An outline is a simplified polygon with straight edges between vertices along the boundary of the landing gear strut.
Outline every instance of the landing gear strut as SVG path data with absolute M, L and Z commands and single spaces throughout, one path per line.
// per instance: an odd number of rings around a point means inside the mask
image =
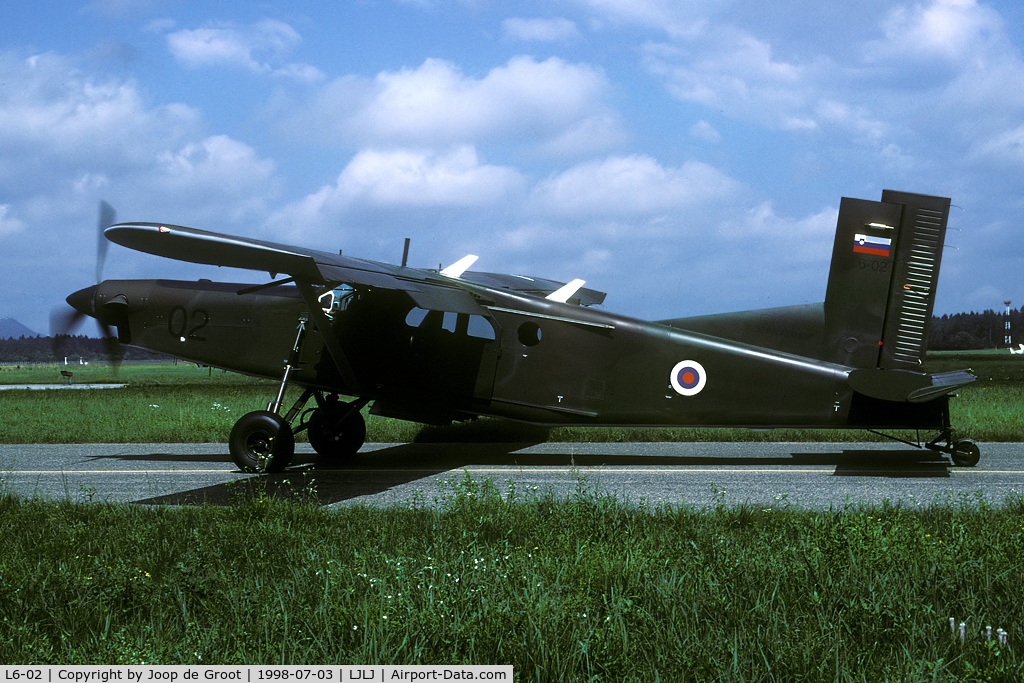
M 245 415 L 236 422 L 229 437 L 229 447 L 232 459 L 243 472 L 268 473 L 280 472 L 289 464 L 294 452 L 294 435 L 288 423 L 276 413 L 268 411 L 255 411 Z
M 980 459 L 980 449 L 976 443 L 969 439 L 952 440 L 951 430 L 945 430 L 926 445 L 927 448 L 944 453 L 950 456 L 953 465 L 963 467 L 973 467 L 977 465 Z M 942 440 L 945 444 L 939 444 Z
M 246 414 L 235 423 L 228 441 L 232 459 L 243 472 L 264 473 L 280 472 L 289 465 L 294 453 L 294 434 L 307 430 L 310 444 L 318 455 L 317 466 L 337 467 L 353 460 L 365 441 L 366 425 L 360 410 L 368 403 L 368 399 L 360 399 L 348 403 L 340 401 L 336 395 L 325 396 L 322 392 L 307 389 L 284 418 L 272 410 L 257 411 Z M 309 399 L 315 395 L 318 406 L 305 413 L 300 424 L 293 430 L 290 425 Z
M 953 432 L 950 419 L 948 403 L 946 402 L 942 417 L 942 429 L 936 437 L 926 444 L 926 448 L 949 455 L 953 465 L 961 467 L 973 467 L 977 465 L 980 459 L 980 449 L 976 443 L 969 439 L 953 439 Z
M 243 416 L 235 423 L 229 438 L 229 448 L 232 460 L 243 472 L 260 473 L 276 473 L 286 468 L 294 455 L 294 434 L 307 429 L 310 443 L 319 456 L 318 463 L 336 466 L 352 459 L 365 441 L 366 425 L 360 411 L 370 399 L 359 399 L 350 403 L 344 403 L 334 394 L 325 397 L 323 392 L 307 388 L 284 417 L 279 415 L 290 375 L 297 361 L 300 346 L 308 321 L 303 318 L 299 323 L 297 336 L 285 368 L 275 400 L 268 405 L 266 410 L 252 412 Z M 303 415 L 301 423 L 293 430 L 290 425 L 300 413 L 308 400 L 315 396 L 317 407 Z
M 916 443 L 874 430 L 867 430 L 872 432 L 918 448 L 924 448 L 948 455 L 953 465 L 960 467 L 973 467 L 977 465 L 980 459 L 980 449 L 974 441 L 965 438 L 954 440 L 950 419 L 948 404 L 946 403 L 941 416 L 942 422 L 941 431 L 930 441 L 922 445 L 920 440 Z
M 351 461 L 364 443 L 366 435 L 366 424 L 360 410 L 366 403 L 365 399 L 343 404 L 335 394 L 324 400 L 319 394 L 317 398 L 318 406 L 303 425 L 308 431 L 309 442 L 319 456 L 318 465 L 335 466 Z

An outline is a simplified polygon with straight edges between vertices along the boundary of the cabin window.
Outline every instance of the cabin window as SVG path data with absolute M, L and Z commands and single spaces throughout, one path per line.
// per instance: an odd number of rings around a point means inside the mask
M 519 342 L 525 346 L 532 347 L 540 343 L 542 336 L 542 331 L 540 327 L 537 323 L 531 321 L 522 323 L 518 328 L 517 335 Z
M 488 319 L 482 316 L 451 312 L 431 311 L 416 307 L 410 310 L 405 321 L 408 326 L 413 328 L 443 330 L 455 334 L 488 341 L 495 341 L 496 335 L 494 327 Z
M 407 316 L 405 321 L 408 326 L 415 328 L 420 326 L 424 321 L 428 313 L 428 311 L 424 309 L 416 307 L 411 309 Z
M 491 322 L 485 317 L 477 315 L 470 315 L 467 333 L 470 337 L 492 341 L 496 339 L 495 329 Z

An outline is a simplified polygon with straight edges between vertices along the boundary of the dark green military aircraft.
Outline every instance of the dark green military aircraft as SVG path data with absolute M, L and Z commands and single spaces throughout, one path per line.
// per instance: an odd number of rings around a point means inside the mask
M 139 251 L 195 263 L 244 268 L 287 276 L 258 286 L 207 281 L 106 280 L 68 296 L 71 306 L 117 332 L 118 341 L 220 368 L 281 381 L 269 408 L 245 414 L 232 428 L 229 445 L 233 460 L 243 471 L 270 472 L 286 468 L 294 453 L 294 434 L 305 429 L 321 463 L 351 459 L 364 443 L 366 428 L 360 411 L 372 402 L 371 414 L 433 424 L 490 416 L 541 425 L 813 427 L 926 430 L 937 435 L 923 446 L 949 455 L 955 465 L 975 466 L 980 450 L 971 440 L 953 440 L 948 401 L 951 392 L 975 380 L 971 372 L 921 373 L 950 204 L 950 199 L 886 190 L 880 202 L 842 198 L 824 303 L 649 322 L 590 308 L 606 298 L 577 280 L 566 284 L 538 278 L 468 271 L 473 255 L 439 271 L 400 266 L 160 223 L 122 223 L 105 228 L 106 239 Z M 282 415 L 283 399 L 288 385 L 304 390 L 296 403 Z

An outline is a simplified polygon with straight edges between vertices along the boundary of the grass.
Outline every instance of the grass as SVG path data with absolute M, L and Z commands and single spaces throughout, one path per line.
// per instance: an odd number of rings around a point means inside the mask
M 132 443 L 225 442 L 234 422 L 245 413 L 265 408 L 276 392 L 278 383 L 183 363 L 140 363 L 123 365 L 115 371 L 107 364 L 72 366 L 75 383 L 125 383 L 127 387 L 119 389 L 61 391 L 11 390 L 0 393 L 6 419 L 0 427 L 0 443 Z M 0 384 L 54 383 L 59 379 L 62 365 L 0 366 Z M 367 416 L 376 440 L 387 442 L 412 441 L 415 437 L 419 426 L 399 421 Z M 290 391 L 285 400 L 298 399 L 299 391 Z M 306 439 L 303 432 L 297 439 Z
M 245 413 L 265 407 L 276 391 L 276 383 L 183 363 L 140 363 L 123 365 L 116 373 L 108 365 L 71 366 L 77 383 L 114 382 L 128 383 L 126 389 L 58 392 L 46 391 L 9 391 L 0 393 L 6 419 L 0 427 L 0 443 L 42 443 L 225 442 L 234 422 Z M 486 419 L 439 429 L 365 414 L 368 422 L 368 442 L 457 441 L 568 441 L 638 442 L 649 441 L 764 441 L 783 442 L 883 440 L 879 437 L 860 430 L 819 430 L 779 429 L 766 432 L 743 429 L 683 428 L 654 429 L 565 427 L 548 430 L 526 427 L 503 421 Z M 980 381 L 960 390 L 951 404 L 952 422 L 958 433 L 979 441 L 1024 441 L 1024 357 L 1010 355 L 945 353 L 931 356 L 924 369 L 933 373 L 972 366 Z M 51 383 L 59 382 L 61 365 L 23 366 L 0 366 L 0 384 Z M 296 399 L 299 392 L 292 389 L 285 401 Z M 916 440 L 914 433 L 903 433 L 902 438 Z
M 84 365 L 45 364 L 17 364 L 7 363 L 0 365 L 0 384 L 60 384 L 62 380 L 61 371 L 72 371 L 74 384 L 99 383 L 121 383 L 158 385 L 182 383 L 207 384 L 251 384 L 263 381 L 235 374 L 182 362 L 143 362 L 125 363 L 115 367 L 105 363 L 96 363 Z
M 257 476 L 238 483 L 232 503 L 223 507 L 158 508 L 92 503 L 88 489 L 75 501 L 22 500 L 0 492 L 0 662 L 78 664 L 381 663 L 513 664 L 518 679 L 535 681 L 1015 681 L 1024 679 L 1017 626 L 1024 620 L 1019 578 L 1024 560 L 1024 501 L 1018 496 L 992 507 L 981 495 L 942 499 L 917 507 L 851 505 L 828 511 L 718 504 L 706 509 L 625 504 L 580 481 L 569 497 L 473 479 L 467 474 L 449 479 L 440 498 L 400 508 L 320 508 L 315 490 L 273 485 Z M 273 394 L 275 383 L 188 366 L 125 364 L 115 378 L 105 366 L 75 366 L 75 381 L 127 381 L 126 390 L 0 393 L 5 415 L 0 441 L 11 443 L 85 441 L 223 441 L 237 416 L 263 406 Z M 518 430 L 498 421 L 481 421 L 459 429 L 436 429 L 370 417 L 370 441 L 455 440 L 651 440 L 863 438 L 863 432 L 707 430 Z M 1024 365 L 1005 358 L 938 357 L 930 371 L 972 366 L 982 379 L 954 401 L 954 424 L 980 440 L 1022 440 Z M 3 368 L 0 383 L 54 382 L 61 367 Z M 1008 646 L 980 634 L 988 626 L 1010 630 Z M 966 623 L 964 641 L 950 631 L 949 618 Z
M 522 681 L 929 681 L 1020 680 L 1024 674 L 1017 628 L 1024 618 L 1019 579 L 1024 553 L 1024 501 L 1017 497 L 992 507 L 980 496 L 962 496 L 916 507 L 854 505 L 827 511 L 716 505 L 704 510 L 624 504 L 581 481 L 568 498 L 473 479 L 468 474 L 450 479 L 439 499 L 403 508 L 319 508 L 314 490 L 294 491 L 290 500 L 276 499 L 254 478 L 229 506 L 173 509 L 23 500 L 0 495 L 0 662 L 73 664 L 382 663 L 511 664 Z M 1010 630 L 1008 646 L 979 634 L 986 625 Z M 967 623 L 964 642 L 950 632 L 949 618 Z

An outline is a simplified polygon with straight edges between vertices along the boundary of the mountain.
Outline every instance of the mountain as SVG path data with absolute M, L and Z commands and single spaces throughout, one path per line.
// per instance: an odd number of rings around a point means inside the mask
M 39 335 L 16 320 L 10 317 L 0 318 L 0 339 L 7 339 L 12 338 L 17 339 L 21 337 L 35 337 Z

